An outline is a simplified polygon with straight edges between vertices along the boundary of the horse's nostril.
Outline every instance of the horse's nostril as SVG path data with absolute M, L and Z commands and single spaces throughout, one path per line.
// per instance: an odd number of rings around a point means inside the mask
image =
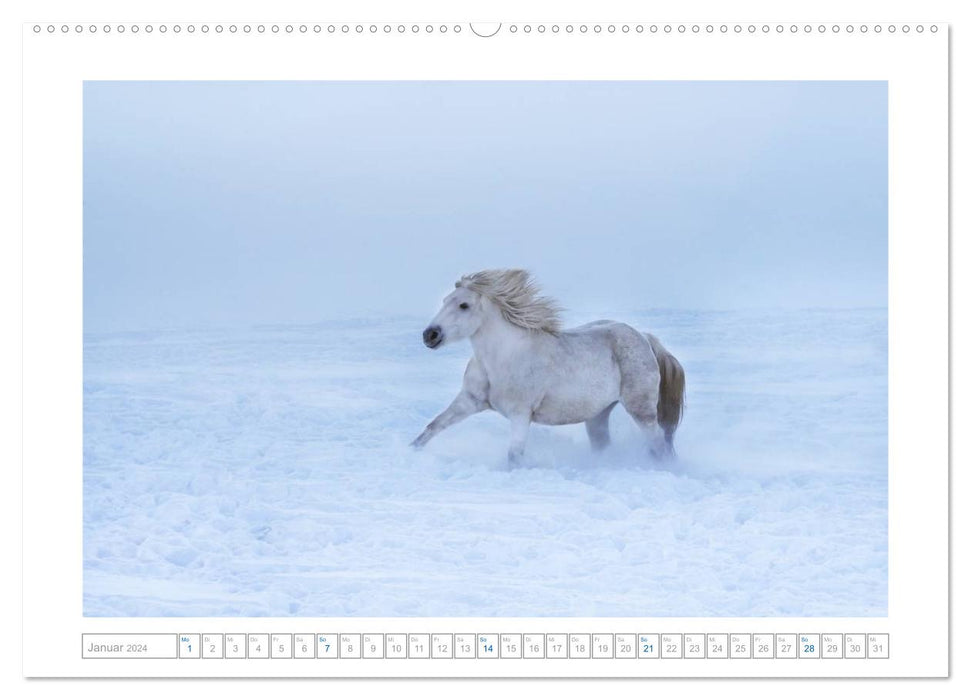
M 423 340 L 426 345 L 437 343 L 441 338 L 442 335 L 439 327 L 428 327 L 423 333 Z

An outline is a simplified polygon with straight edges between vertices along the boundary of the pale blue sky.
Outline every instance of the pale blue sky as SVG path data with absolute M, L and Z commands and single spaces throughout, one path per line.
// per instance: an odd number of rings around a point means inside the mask
M 84 309 L 86 331 L 314 321 L 352 316 L 413 314 L 430 317 L 459 274 L 494 266 L 527 266 L 565 306 L 603 316 L 629 309 L 886 306 L 887 290 L 887 88 L 882 82 L 89 82 L 84 86 Z

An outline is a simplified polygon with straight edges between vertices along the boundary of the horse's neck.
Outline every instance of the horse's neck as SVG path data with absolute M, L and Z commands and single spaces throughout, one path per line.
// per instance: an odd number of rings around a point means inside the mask
M 488 374 L 494 374 L 518 359 L 536 354 L 534 347 L 537 334 L 510 323 L 497 314 L 490 316 L 470 339 L 476 357 L 483 366 Z

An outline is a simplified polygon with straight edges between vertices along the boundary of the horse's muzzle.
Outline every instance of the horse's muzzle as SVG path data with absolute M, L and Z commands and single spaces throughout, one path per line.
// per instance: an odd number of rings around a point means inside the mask
M 444 341 L 444 335 L 440 326 L 430 326 L 423 331 L 423 343 L 429 348 L 433 349 L 439 346 Z

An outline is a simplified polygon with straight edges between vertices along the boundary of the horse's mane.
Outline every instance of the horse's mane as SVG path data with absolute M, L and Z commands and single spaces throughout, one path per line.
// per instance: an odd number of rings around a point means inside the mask
M 455 287 L 464 287 L 486 296 L 497 305 L 504 318 L 512 324 L 530 330 L 540 330 L 555 334 L 559 333 L 561 326 L 559 306 L 551 298 L 540 295 L 540 290 L 528 271 L 520 269 L 491 269 L 465 275 L 455 283 Z

